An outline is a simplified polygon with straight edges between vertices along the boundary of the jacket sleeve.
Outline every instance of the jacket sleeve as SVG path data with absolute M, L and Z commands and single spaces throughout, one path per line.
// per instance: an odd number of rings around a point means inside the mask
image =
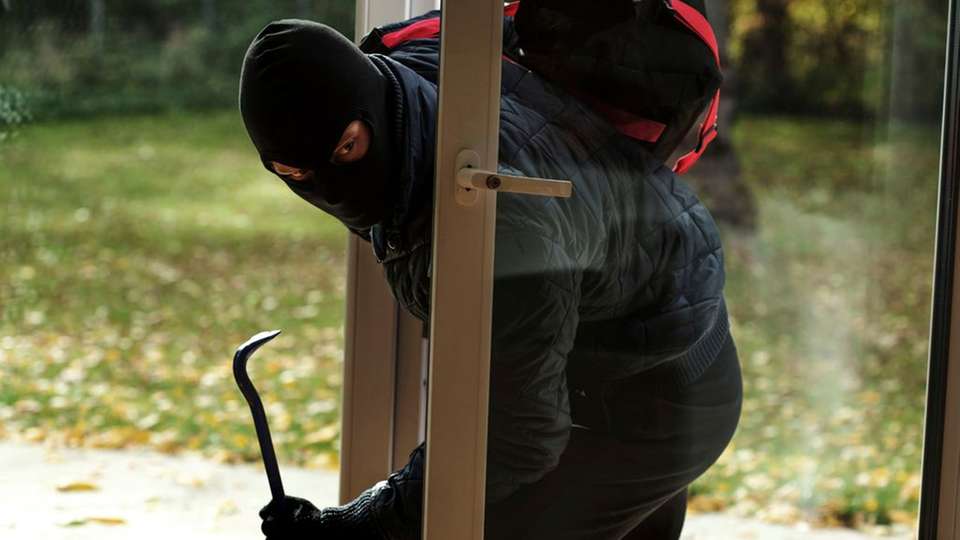
M 487 463 L 487 504 L 499 502 L 524 485 L 536 482 L 557 465 L 569 439 L 571 419 L 565 372 L 567 356 L 572 346 L 578 321 L 579 274 L 559 244 L 538 233 L 510 226 L 498 229 L 496 246 Z M 349 513 L 354 509 L 363 509 L 363 518 L 374 525 L 380 539 L 420 539 L 425 458 L 425 445 L 421 444 L 411 455 L 408 464 L 338 511 Z
M 496 242 L 488 439 L 487 502 L 492 503 L 503 499 L 524 485 L 536 482 L 557 465 L 569 439 L 571 419 L 565 372 L 567 357 L 573 344 L 578 321 L 579 273 L 560 245 L 544 235 L 518 227 L 512 227 L 501 219 Z

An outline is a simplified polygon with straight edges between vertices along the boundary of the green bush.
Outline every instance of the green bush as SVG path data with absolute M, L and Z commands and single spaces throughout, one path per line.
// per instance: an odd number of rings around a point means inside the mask
M 35 120 L 42 120 L 103 114 L 164 112 L 235 107 L 239 73 L 243 55 L 250 41 L 271 19 L 299 16 L 294 2 L 215 3 L 215 18 L 201 13 L 198 3 L 152 0 L 139 6 L 108 2 L 102 30 L 93 31 L 87 23 L 88 14 L 81 9 L 43 12 L 40 7 L 24 5 L 0 20 L 0 69 L 4 83 L 14 86 L 29 95 Z M 330 25 L 352 38 L 353 3 L 339 0 L 316 2 L 306 16 Z
M 4 141 L 10 137 L 18 126 L 30 120 L 31 116 L 24 93 L 13 87 L 7 86 L 0 84 L 0 142 Z

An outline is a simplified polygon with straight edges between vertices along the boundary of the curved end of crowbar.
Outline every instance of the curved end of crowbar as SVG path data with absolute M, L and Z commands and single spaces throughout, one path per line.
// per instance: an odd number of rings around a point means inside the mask
M 282 330 L 273 330 L 261 332 L 253 336 L 237 348 L 234 357 L 235 366 L 240 361 L 244 366 L 251 355 L 263 345 L 270 341 L 280 334 Z

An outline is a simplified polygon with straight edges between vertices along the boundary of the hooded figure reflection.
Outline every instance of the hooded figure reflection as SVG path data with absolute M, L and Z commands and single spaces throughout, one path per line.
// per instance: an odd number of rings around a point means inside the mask
M 742 393 L 739 366 L 724 306 L 722 251 L 715 223 L 691 190 L 653 155 L 578 100 L 515 61 L 503 61 L 499 170 L 520 175 L 571 179 L 575 196 L 567 201 L 501 193 L 498 200 L 488 454 L 486 538 L 679 538 L 685 514 L 687 486 L 714 462 L 731 439 L 739 417 Z M 255 37 L 244 59 L 240 87 L 240 108 L 247 131 L 264 165 L 301 198 L 341 221 L 352 232 L 370 242 L 398 302 L 424 322 L 429 318 L 431 216 L 439 44 L 436 37 L 411 39 L 386 47 L 382 40 L 364 41 L 364 52 L 333 29 L 310 21 L 282 20 L 270 24 Z M 425 450 L 422 444 L 412 451 L 407 465 L 344 506 L 319 509 L 306 500 L 290 496 L 262 508 L 262 530 L 268 539 L 329 538 L 420 538 Z M 504 20 L 505 53 L 517 60 L 511 16 Z M 408 21 L 389 26 L 394 32 L 412 24 Z

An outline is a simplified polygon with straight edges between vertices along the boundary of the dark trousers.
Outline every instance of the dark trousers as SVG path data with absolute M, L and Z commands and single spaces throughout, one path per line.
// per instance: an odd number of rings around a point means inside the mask
M 742 396 L 740 365 L 733 339 L 729 338 L 716 359 L 702 376 L 685 385 L 677 382 L 675 369 L 668 364 L 624 380 L 593 385 L 587 381 L 570 381 L 571 405 L 575 427 L 558 467 L 535 484 L 529 485 L 502 501 L 487 506 L 485 538 L 492 540 L 626 539 L 631 540 L 678 540 L 686 513 L 687 486 L 714 463 L 733 436 L 740 415 Z

